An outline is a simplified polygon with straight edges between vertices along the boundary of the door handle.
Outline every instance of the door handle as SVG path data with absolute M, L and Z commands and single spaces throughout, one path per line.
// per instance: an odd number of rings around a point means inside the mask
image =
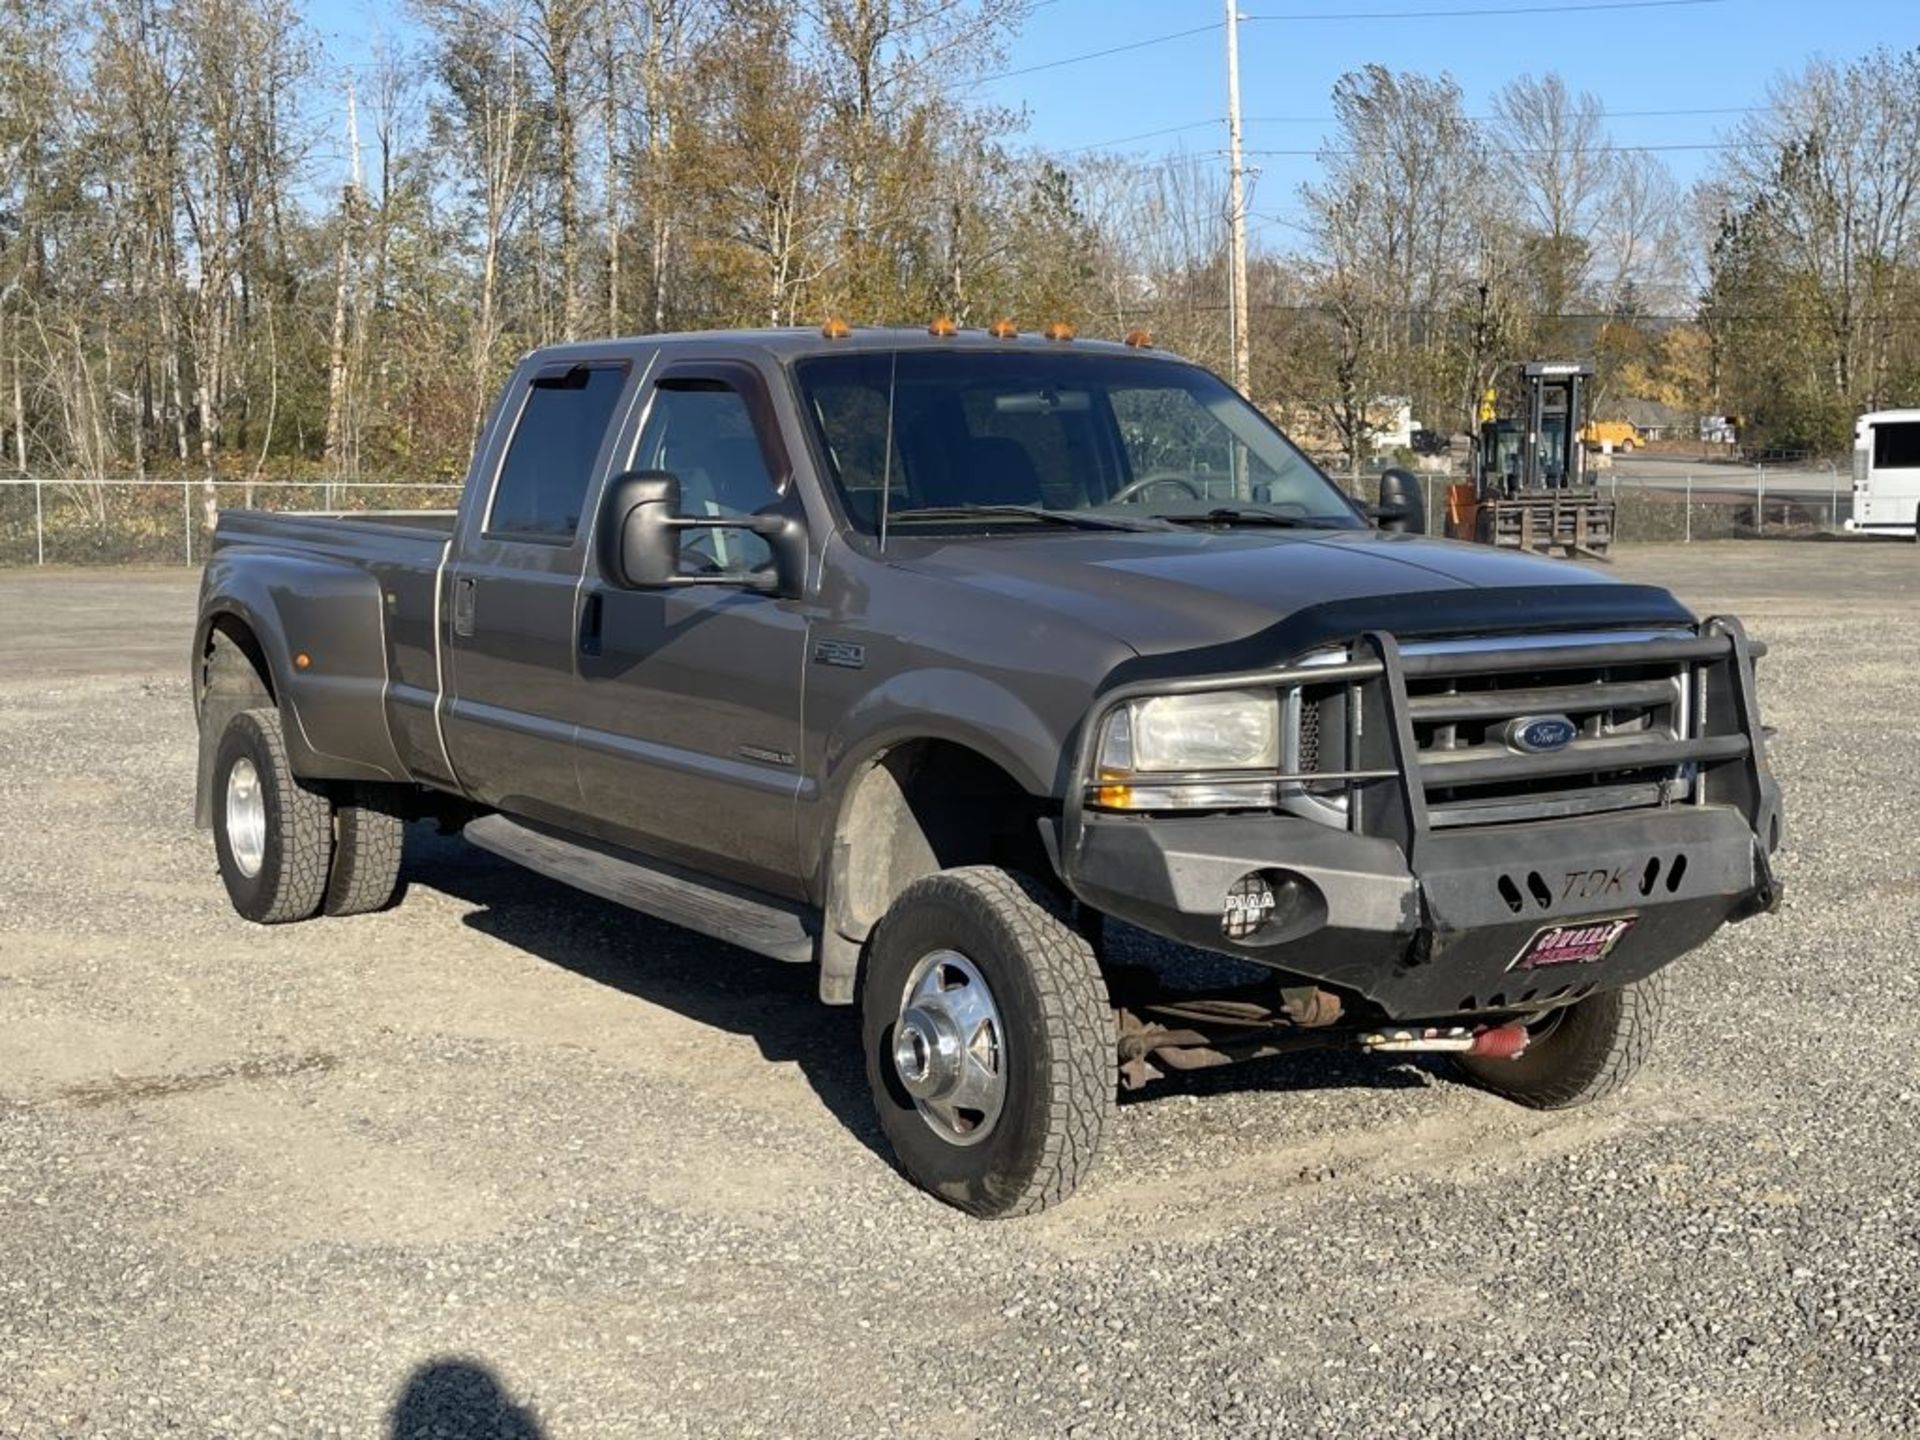
M 587 596 L 581 612 L 579 638 L 579 647 L 582 653 L 589 656 L 598 656 L 601 652 L 601 637 L 603 606 L 602 594 L 595 592 Z
M 469 638 L 475 633 L 476 581 L 470 578 L 460 578 L 455 581 L 453 613 L 453 630 L 456 635 Z

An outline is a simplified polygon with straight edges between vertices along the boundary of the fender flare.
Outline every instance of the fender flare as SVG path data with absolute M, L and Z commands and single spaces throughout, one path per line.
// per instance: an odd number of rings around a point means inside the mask
M 809 825 L 801 834 L 802 853 L 823 918 L 820 945 L 820 995 L 831 1004 L 853 1000 L 861 943 L 839 906 L 846 889 L 847 846 L 842 842 L 850 810 L 864 780 L 887 755 L 905 745 L 934 740 L 967 750 L 996 767 L 1031 798 L 1046 804 L 1058 802 L 1064 767 L 1071 764 L 1074 734 L 1063 735 L 1007 688 L 971 672 L 935 667 L 899 674 L 865 695 L 826 736 L 821 751 L 822 783 Z
M 273 555 L 266 566 L 253 564 L 246 546 L 219 551 L 207 566 L 193 652 L 196 716 L 201 714 L 200 662 L 216 625 L 225 618 L 244 626 L 257 642 L 280 713 L 292 769 L 304 778 L 404 781 L 408 775 L 392 741 L 386 715 L 387 658 L 382 591 L 375 577 L 353 567 L 312 557 Z M 312 667 L 303 670 L 294 664 L 295 652 L 313 655 Z

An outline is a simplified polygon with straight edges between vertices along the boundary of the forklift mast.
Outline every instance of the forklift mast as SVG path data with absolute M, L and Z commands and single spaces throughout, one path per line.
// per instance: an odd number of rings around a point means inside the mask
M 1489 391 L 1480 408 L 1480 434 L 1476 452 L 1475 488 L 1481 498 L 1492 498 L 1539 491 L 1581 489 L 1585 483 L 1585 452 L 1578 439 L 1584 422 L 1587 387 L 1594 373 L 1589 366 L 1576 362 L 1530 362 L 1521 367 L 1520 415 L 1506 418 L 1497 416 L 1495 392 Z
M 1522 370 L 1527 392 L 1528 433 L 1525 454 L 1528 468 L 1522 481 L 1525 489 L 1579 489 L 1584 482 L 1584 451 L 1577 438 L 1582 428 L 1586 385 L 1594 375 L 1591 367 L 1575 362 L 1532 362 Z

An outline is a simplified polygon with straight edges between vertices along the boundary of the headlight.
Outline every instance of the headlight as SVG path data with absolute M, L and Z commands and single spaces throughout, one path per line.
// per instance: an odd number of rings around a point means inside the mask
M 1276 769 L 1280 758 L 1278 696 L 1272 692 L 1228 691 L 1156 697 L 1129 703 L 1109 717 L 1101 767 L 1137 772 L 1178 772 L 1224 770 Z
M 1275 772 L 1281 764 L 1280 698 L 1272 691 L 1224 691 L 1155 697 L 1130 702 L 1111 712 L 1102 735 L 1093 803 L 1104 808 L 1142 810 L 1273 806 L 1277 796 L 1272 778 L 1255 778 L 1234 772 Z

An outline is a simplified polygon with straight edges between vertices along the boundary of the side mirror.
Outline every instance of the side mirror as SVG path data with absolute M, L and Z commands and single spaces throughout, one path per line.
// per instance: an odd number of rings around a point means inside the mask
M 682 516 L 678 477 L 663 470 L 625 472 L 608 481 L 595 536 L 601 572 L 608 581 L 624 589 L 725 585 L 781 595 L 799 595 L 804 587 L 807 558 L 805 529 L 797 519 L 781 515 L 754 515 L 720 518 Z M 736 529 L 750 531 L 768 542 L 773 568 L 744 574 L 686 575 L 680 573 L 681 534 L 688 529 Z
M 606 487 L 595 537 L 601 572 L 612 583 L 627 590 L 671 585 L 678 572 L 680 531 L 672 522 L 678 518 L 681 500 L 679 479 L 666 471 L 634 471 L 615 476 Z
M 1427 520 L 1419 479 L 1408 470 L 1393 468 L 1381 473 L 1379 488 L 1379 501 L 1374 513 L 1382 529 L 1390 532 L 1421 534 L 1427 533 Z

